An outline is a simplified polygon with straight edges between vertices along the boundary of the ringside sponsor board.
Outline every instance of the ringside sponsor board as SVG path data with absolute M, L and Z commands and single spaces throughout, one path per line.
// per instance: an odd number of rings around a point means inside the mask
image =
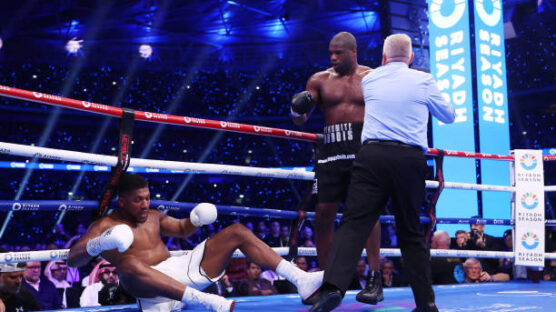
M 542 267 L 544 266 L 545 240 L 545 209 L 543 164 L 542 151 L 534 150 L 514 150 L 515 161 L 514 166 L 515 171 L 514 181 L 516 190 L 515 195 L 514 213 L 515 219 L 514 245 L 516 258 L 515 259 L 515 265 Z

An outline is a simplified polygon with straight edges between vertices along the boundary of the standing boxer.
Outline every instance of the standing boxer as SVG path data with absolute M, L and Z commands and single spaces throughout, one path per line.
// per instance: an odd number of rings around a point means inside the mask
M 427 168 L 424 154 L 428 147 L 427 138 L 427 125 L 430 113 L 444 123 L 452 123 L 455 118 L 455 109 L 443 97 L 432 75 L 408 68 L 413 59 L 411 38 L 404 34 L 393 34 L 384 40 L 382 66 L 363 77 L 362 88 L 365 100 L 365 118 L 362 138 L 363 144 L 354 161 L 345 212 L 333 240 L 325 271 L 324 284 L 320 291 L 318 302 L 311 308 L 310 312 L 328 312 L 339 305 L 355 271 L 355 267 L 373 225 L 378 219 L 388 200 L 391 200 L 396 223 L 398 240 L 404 265 L 417 307 L 413 312 L 437 312 L 430 274 L 430 255 L 420 223 L 419 216 L 425 196 L 425 179 Z
M 324 142 L 317 147 L 316 179 L 318 199 L 315 221 L 315 237 L 319 267 L 324 268 L 332 240 L 334 222 L 337 212 L 339 203 L 345 201 L 351 176 L 352 163 L 361 146 L 361 134 L 364 117 L 364 101 L 361 85 L 362 78 L 372 70 L 368 67 L 357 64 L 357 46 L 355 37 L 349 32 L 340 32 L 333 37 L 329 45 L 330 59 L 332 67 L 326 70 L 316 73 L 310 77 L 306 85 L 306 90 L 295 95 L 292 100 L 291 113 L 293 122 L 297 125 L 301 125 L 305 123 L 317 103 L 325 115 Z M 383 295 L 381 281 L 379 251 L 380 253 L 380 223 L 377 221 L 367 241 L 366 248 L 369 266 L 366 287 L 355 297 L 358 301 L 371 304 L 375 304 L 383 300 Z

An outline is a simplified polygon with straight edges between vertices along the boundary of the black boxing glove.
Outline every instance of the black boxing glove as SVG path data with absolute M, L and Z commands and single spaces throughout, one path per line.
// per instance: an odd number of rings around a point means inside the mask
M 312 103 L 314 99 L 312 95 L 309 91 L 303 91 L 294 95 L 291 102 L 291 111 L 292 115 L 298 117 L 309 112 L 310 111 L 312 107 Z

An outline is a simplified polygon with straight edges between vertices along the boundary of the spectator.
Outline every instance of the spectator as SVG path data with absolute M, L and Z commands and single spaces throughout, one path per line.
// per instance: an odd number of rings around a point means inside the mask
M 94 269 L 102 259 L 99 257 L 95 257 L 90 261 L 88 265 L 90 268 L 84 271 L 89 272 L 89 275 L 84 276 L 81 280 L 81 286 L 84 287 L 85 287 L 93 283 L 94 283 L 94 278 L 96 277 L 92 276 L 92 274 Z M 91 278 L 93 279 L 91 282 Z
M 58 291 L 61 295 L 64 308 L 68 308 L 68 303 L 66 289 L 72 287 L 67 280 L 67 271 L 68 267 L 66 262 L 62 260 L 49 261 L 44 270 L 44 274 L 54 285 Z
M 456 238 L 455 243 L 453 248 L 456 249 L 463 250 L 467 249 L 467 244 L 470 237 L 470 233 L 462 230 L 458 230 L 457 232 L 456 230 Z
M 136 302 L 136 298 L 134 297 L 125 290 L 118 281 L 104 284 L 102 289 L 98 293 L 98 301 L 102 306 L 111 305 L 127 304 Z
M 431 257 L 431 275 L 433 284 L 455 284 L 459 282 L 456 278 L 461 270 L 462 270 L 460 258 L 443 257 Z M 432 249 L 441 249 L 445 250 L 450 249 L 451 240 L 449 234 L 444 231 L 435 231 L 432 237 L 431 246 Z
M 407 283 L 403 282 L 399 274 L 395 268 L 394 263 L 390 260 L 386 259 L 381 263 L 382 279 L 382 286 L 387 288 L 390 287 L 398 287 L 407 285 Z
M 5 310 L 6 312 L 35 311 L 41 308 L 32 293 L 28 291 L 26 287 L 21 287 L 25 263 L 6 263 L 4 264 L 0 264 L 0 310 Z
M 74 285 L 78 287 L 81 279 L 81 275 L 80 272 L 78 268 L 72 267 L 67 266 L 67 270 L 66 279 L 71 286 L 73 287 Z M 64 249 L 68 249 L 72 247 L 78 240 L 83 234 L 78 234 L 69 239 L 64 246 Z M 80 224 L 78 225 L 83 226 L 84 225 Z M 79 230 L 79 226 L 78 227 Z
M 383 228 L 381 236 L 383 238 L 381 243 L 382 247 L 390 248 L 394 248 L 398 247 L 397 240 L 396 229 L 394 224 L 388 224 Z
M 265 241 L 269 246 L 274 247 L 282 247 L 281 243 L 280 234 L 280 222 L 275 220 L 270 223 L 270 230 L 268 235 L 266 236 Z
M 301 242 L 301 246 L 306 247 L 314 247 L 315 245 L 314 243 L 313 232 L 312 228 L 307 225 L 303 227 L 303 229 L 300 234 L 299 241 Z
M 229 297 L 236 296 L 238 295 L 236 289 L 236 288 L 230 280 L 227 274 L 224 274 L 220 280 L 212 284 L 203 290 L 203 292 L 205 292 L 219 295 L 225 297 Z
M 24 270 L 23 278 L 23 284 L 34 296 L 37 300 L 42 310 L 51 310 L 63 308 L 62 299 L 54 284 L 46 277 L 41 277 L 41 263 L 37 261 L 28 262 Z
M 468 258 L 463 264 L 465 275 L 465 283 L 496 282 L 509 281 L 509 275 L 504 273 L 500 273 L 492 275 L 485 271 L 483 271 L 481 264 L 479 260 L 475 258 Z
M 285 247 L 289 245 L 289 241 L 290 231 L 289 227 L 286 225 L 282 225 L 280 229 L 280 245 L 281 247 Z
M 467 243 L 468 249 L 475 250 L 501 251 L 502 249 L 499 239 L 484 233 L 485 228 L 485 224 L 475 224 L 470 224 L 471 231 L 470 238 Z M 500 272 L 499 261 L 498 259 L 493 259 L 483 258 L 481 262 L 483 270 L 489 273 L 490 275 L 495 274 Z M 472 219 L 476 219 L 480 216 L 473 216 Z
M 470 238 L 468 244 L 469 249 L 476 250 L 502 250 L 498 240 L 494 237 L 484 233 L 485 228 L 485 224 L 477 224 L 475 223 L 470 225 L 471 231 Z M 478 219 L 480 216 L 474 216 L 470 219 Z
M 308 270 L 309 272 L 309 266 L 306 257 L 302 256 L 298 256 L 297 258 L 296 256 L 294 263 L 295 261 L 296 266 L 302 270 L 307 272 Z
M 365 288 L 366 284 L 367 265 L 364 259 L 362 258 L 360 259 L 359 259 L 357 263 L 355 275 L 348 289 L 357 289 L 357 290 Z
M 255 235 L 260 239 L 264 241 L 267 235 L 268 228 L 267 227 L 265 221 L 262 221 L 262 220 L 257 223 L 257 228 L 255 232 Z
M 269 281 L 265 279 L 261 279 L 261 267 L 257 264 L 249 260 L 248 259 L 247 266 L 247 278 L 241 281 L 239 288 L 239 294 L 246 296 L 261 296 L 277 294 L 278 293 L 276 289 Z
M 105 285 L 118 283 L 118 277 L 115 266 L 111 264 L 105 260 L 101 260 L 95 267 L 92 271 L 90 275 L 89 284 L 83 291 L 80 298 L 80 306 L 83 307 L 100 306 L 99 297 L 99 293 Z

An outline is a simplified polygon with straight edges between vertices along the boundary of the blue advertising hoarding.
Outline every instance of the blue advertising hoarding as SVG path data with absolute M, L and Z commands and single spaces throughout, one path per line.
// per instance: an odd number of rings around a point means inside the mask
M 435 78 L 444 97 L 455 107 L 456 117 L 453 124 L 444 124 L 435 118 L 432 119 L 433 138 L 433 146 L 439 149 L 465 151 L 475 151 L 472 80 L 469 9 L 467 0 L 429 0 L 429 32 L 431 73 Z M 477 193 L 474 191 L 445 189 L 439 199 L 436 209 L 436 217 L 469 217 L 477 214 L 478 210 Z M 476 183 L 476 165 L 474 159 L 446 157 L 444 163 L 444 176 L 446 181 L 472 183 Z M 462 225 L 439 225 L 438 229 L 447 231 L 452 235 L 459 229 L 470 230 Z
M 474 5 L 474 16 L 475 38 L 477 101 L 478 112 L 479 146 L 481 153 L 499 154 L 508 155 L 510 148 L 509 125 L 505 55 L 504 42 L 503 17 L 502 0 L 475 0 Z M 502 218 L 507 219 L 511 218 L 510 199 L 510 194 L 499 192 L 483 192 L 482 196 L 483 216 L 487 218 Z M 509 165 L 507 161 L 481 160 L 481 184 L 509 185 Z M 496 226 L 485 229 L 492 235 L 501 236 L 507 227 Z

